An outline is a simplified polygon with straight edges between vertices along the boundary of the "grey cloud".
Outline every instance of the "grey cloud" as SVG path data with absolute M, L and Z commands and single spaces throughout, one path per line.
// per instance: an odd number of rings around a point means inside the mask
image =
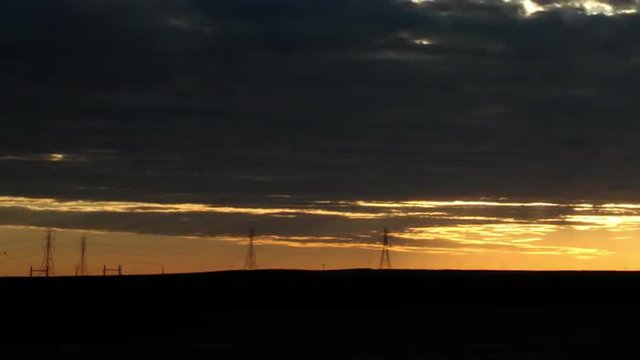
M 60 153 L 87 158 L 87 162 L 31 163 L 3 161 L 0 182 L 5 194 L 98 199 L 204 201 L 263 199 L 266 194 L 287 194 L 318 199 L 464 197 L 513 197 L 559 199 L 638 199 L 638 114 L 634 92 L 637 81 L 639 17 L 635 15 L 604 17 L 550 11 L 524 19 L 519 6 L 498 1 L 425 2 L 419 5 L 389 0 L 307 1 L 119 1 L 55 2 L 29 0 L 1 5 L 0 70 L 4 80 L 0 86 L 5 102 L 1 109 L 0 157 Z M 420 45 L 414 39 L 428 39 L 432 44 Z

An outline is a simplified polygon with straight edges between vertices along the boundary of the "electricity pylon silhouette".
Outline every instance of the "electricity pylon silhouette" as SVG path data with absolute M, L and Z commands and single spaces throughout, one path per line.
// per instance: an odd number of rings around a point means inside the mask
M 254 244 L 254 237 L 255 233 L 253 229 L 250 229 L 249 234 L 249 239 L 248 250 L 246 256 L 244 268 L 247 270 L 253 270 L 257 269 L 257 264 L 255 251 Z
M 88 275 L 88 272 L 86 258 L 87 238 L 84 236 L 82 236 L 80 249 L 81 251 L 80 260 L 76 271 L 76 275 L 83 276 L 84 276 Z
M 387 228 L 384 229 L 383 240 L 383 246 L 379 265 L 379 269 L 391 269 L 391 263 L 389 250 L 390 246 L 389 239 L 389 232 Z
M 54 241 L 53 230 L 47 229 L 45 232 L 45 239 L 43 247 L 43 256 L 41 264 L 41 269 L 47 277 L 55 275 L 55 268 L 53 258 L 54 245 Z

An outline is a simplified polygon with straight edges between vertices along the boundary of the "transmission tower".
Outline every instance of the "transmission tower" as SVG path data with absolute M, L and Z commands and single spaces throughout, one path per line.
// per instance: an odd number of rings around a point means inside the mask
M 81 276 L 87 276 L 88 272 L 86 258 L 87 239 L 84 235 L 81 238 L 81 244 L 80 248 L 81 252 L 80 259 L 78 266 L 77 265 L 76 275 Z
M 254 237 L 255 233 L 253 229 L 250 229 L 249 234 L 249 239 L 248 250 L 246 255 L 245 264 L 244 268 L 247 270 L 253 270 L 257 269 L 257 264 L 255 251 L 254 244 Z
M 389 239 L 389 232 L 387 228 L 384 229 L 383 240 L 383 246 L 379 265 L 379 269 L 391 269 L 391 263 L 389 250 L 390 246 Z
M 44 272 L 46 277 L 55 275 L 55 268 L 53 259 L 54 243 L 53 229 L 47 229 L 45 232 L 45 239 L 43 247 L 43 256 L 41 264 L 41 268 Z

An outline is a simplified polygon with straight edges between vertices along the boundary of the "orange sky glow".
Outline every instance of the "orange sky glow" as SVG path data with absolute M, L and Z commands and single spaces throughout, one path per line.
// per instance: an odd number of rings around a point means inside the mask
M 242 269 L 247 243 L 246 228 L 258 224 L 256 242 L 259 268 L 311 269 L 376 268 L 379 260 L 381 230 L 386 225 L 392 230 L 392 264 L 394 268 L 443 269 L 606 270 L 634 270 L 640 268 L 640 249 L 635 240 L 640 229 L 640 204 L 612 204 L 517 202 L 508 200 L 484 201 L 311 201 L 296 203 L 285 197 L 282 203 L 266 206 L 187 204 L 171 204 L 132 202 L 60 200 L 44 198 L 0 197 L 0 211 L 13 214 L 0 228 L 0 276 L 25 276 L 30 266 L 39 267 L 45 228 L 55 228 L 55 263 L 57 275 L 73 275 L 79 260 L 79 243 L 82 235 L 88 238 L 88 261 L 90 274 L 99 275 L 103 265 L 111 266 L 122 265 L 128 274 L 159 273 L 164 266 L 164 272 L 190 272 Z M 316 226 L 308 227 L 299 224 L 311 220 Z M 125 217 L 110 218 L 110 214 L 117 214 Z M 225 222 L 220 222 L 216 216 L 224 216 Z

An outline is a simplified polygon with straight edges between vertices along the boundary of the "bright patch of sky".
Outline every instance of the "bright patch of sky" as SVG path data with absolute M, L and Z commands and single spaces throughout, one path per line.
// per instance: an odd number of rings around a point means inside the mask
M 505 2 L 514 3 L 520 3 L 526 16 L 530 16 L 537 13 L 557 9 L 572 9 L 581 11 L 588 15 L 600 15 L 611 16 L 635 13 L 638 11 L 637 6 L 614 6 L 606 2 L 590 0 L 582 0 L 555 2 L 547 4 L 540 4 L 532 0 L 505 0 Z
M 539 3 L 533 0 L 502 0 L 504 3 L 519 4 L 522 8 L 524 15 L 528 17 L 538 13 L 558 9 L 571 9 L 581 11 L 588 15 L 599 15 L 612 16 L 624 14 L 632 14 L 638 11 L 638 5 L 632 5 L 616 6 L 603 1 L 591 0 L 582 0 L 562 1 L 550 2 L 545 4 Z M 433 2 L 433 0 L 411 0 L 412 3 L 418 4 L 428 2 Z M 483 0 L 478 0 L 477 3 L 483 3 Z

